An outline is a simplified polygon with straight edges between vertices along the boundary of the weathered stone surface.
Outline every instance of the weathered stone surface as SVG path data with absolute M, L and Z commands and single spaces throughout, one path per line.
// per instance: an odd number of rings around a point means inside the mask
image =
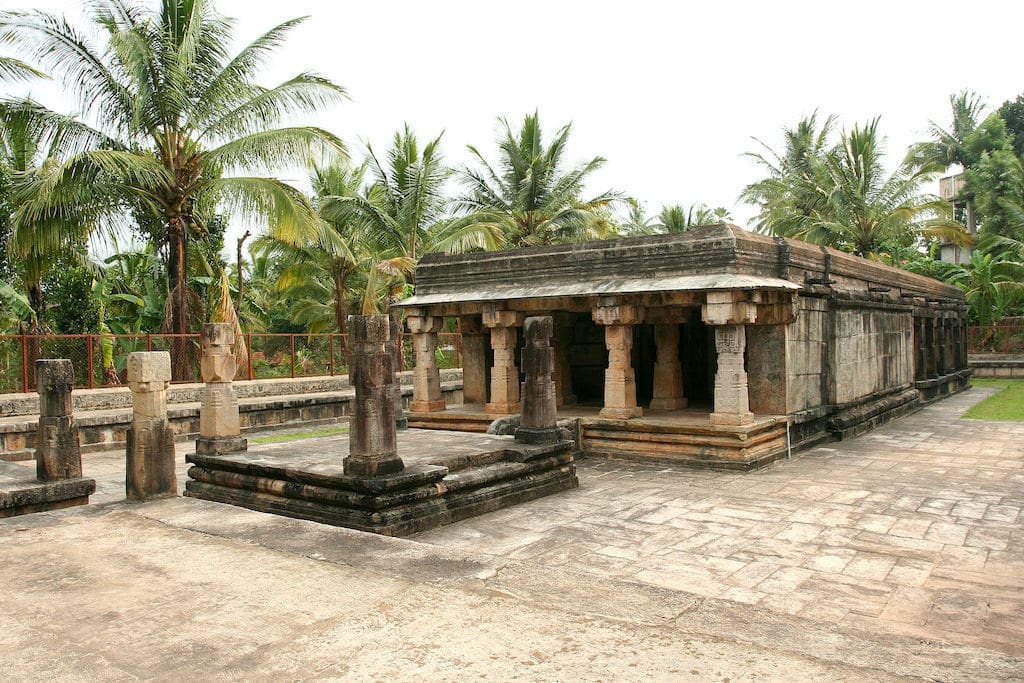
M 349 316 L 348 322 L 351 356 L 350 378 L 356 393 L 353 416 L 350 425 L 349 455 L 344 461 L 345 473 L 356 476 L 375 476 L 393 474 L 402 470 L 404 465 L 397 453 L 397 442 L 392 391 L 394 380 L 391 355 L 386 347 L 390 334 L 390 318 L 385 315 Z
M 750 410 L 747 383 L 747 375 L 744 369 L 745 328 L 742 324 L 715 327 L 715 342 L 718 355 L 718 367 L 715 376 L 714 399 L 714 411 L 710 417 L 711 424 L 722 425 L 743 425 L 753 423 L 754 417 Z
M 207 383 L 202 392 L 200 412 L 200 438 L 219 438 L 236 437 L 240 435 L 239 413 L 237 400 L 230 382 Z
M 207 323 L 203 325 L 201 343 L 201 376 L 204 382 L 208 383 L 217 382 L 231 382 L 234 378 L 237 370 L 235 357 L 232 348 L 234 341 L 234 333 L 231 325 L 227 323 Z
M 392 381 L 389 387 L 389 393 L 393 406 L 396 428 L 400 430 L 408 428 L 408 420 L 405 416 L 402 399 L 402 388 L 397 374 L 400 367 L 400 361 L 401 351 L 400 344 L 402 332 L 401 322 L 393 316 L 389 316 L 389 335 L 386 345 L 387 351 L 391 360 L 392 370 Z
M 521 408 L 519 372 L 515 360 L 515 349 L 517 337 L 517 328 L 513 326 L 492 326 L 490 330 L 490 338 L 493 355 L 493 366 L 491 372 L 490 399 L 485 408 L 486 412 L 497 415 L 518 413 Z M 491 321 L 517 322 L 515 316 L 501 318 L 496 312 L 492 316 Z M 490 320 L 485 316 L 485 324 Z
M 200 434 L 196 445 L 198 451 L 210 453 L 222 453 L 247 449 L 247 440 L 241 437 L 239 408 L 232 382 L 235 375 L 234 334 L 232 326 L 226 323 L 208 323 L 203 326 L 201 368 L 205 384 L 201 393 L 200 420 Z
M 174 434 L 168 422 L 166 393 L 171 379 L 170 356 L 168 352 L 133 352 L 127 357 L 128 381 L 133 397 L 133 412 L 132 427 L 127 431 L 126 454 L 126 495 L 129 500 L 141 501 L 159 497 L 177 495 L 175 468 Z
M 413 380 L 414 392 L 413 401 L 409 409 L 414 412 L 426 412 L 443 411 L 446 406 L 441 394 L 440 377 L 435 354 L 438 343 L 437 334 L 441 327 L 442 318 L 409 314 L 406 320 L 411 333 L 415 357 L 414 375 Z
M 687 403 L 684 393 L 682 367 L 679 356 L 679 324 L 659 324 L 654 327 L 657 358 L 653 371 L 653 395 L 650 405 L 651 410 L 661 410 L 670 411 L 685 408 Z
M 605 373 L 604 394 L 604 406 L 599 414 L 603 417 L 613 419 L 629 419 L 642 416 L 643 411 L 637 404 L 635 378 L 635 372 L 632 366 L 633 326 L 628 324 L 605 324 L 605 337 L 608 354 L 608 365 Z M 595 320 L 610 320 L 621 319 L 617 315 L 605 314 L 599 317 L 595 313 Z M 626 319 L 636 319 L 628 315 Z
M 256 451 L 218 455 L 191 454 L 186 459 L 195 465 L 190 470 L 185 495 L 387 535 L 407 535 L 577 486 L 570 441 L 535 445 L 516 443 L 507 437 L 463 436 L 409 430 L 400 434 L 411 460 L 400 472 L 372 476 L 356 475 L 338 464 L 326 443 L 314 453 L 302 444 L 261 453 Z M 335 442 L 351 441 L 352 433 L 331 440 Z
M 95 480 L 80 477 L 43 481 L 33 477 L 31 468 L 12 463 L 0 462 L 0 518 L 9 517 L 46 511 L 87 504 L 91 494 L 95 492 L 96 484 Z
M 127 433 L 126 483 L 126 496 L 128 500 L 143 501 L 161 497 L 175 496 L 177 492 L 174 440 L 174 435 L 165 418 L 140 417 L 136 418 Z
M 487 331 L 480 319 L 474 316 L 468 316 L 460 319 L 460 325 L 463 375 L 463 391 L 464 403 L 483 404 L 487 403 L 487 384 L 488 374 L 486 349 L 488 344 L 488 338 Z
M 561 441 L 561 433 L 556 423 L 557 413 L 554 379 L 555 355 L 550 343 L 553 332 L 553 321 L 550 316 L 526 318 L 524 322 L 524 343 L 522 358 L 525 380 L 522 385 L 522 408 L 521 425 L 515 432 L 516 441 L 535 444 Z
M 37 478 L 44 482 L 82 477 L 81 455 L 77 425 L 72 413 L 72 390 L 74 375 L 71 361 L 66 359 L 50 360 L 39 359 L 36 363 L 36 379 L 39 396 L 40 411 L 36 439 L 36 468 Z
M 39 396 L 39 415 L 49 417 L 67 416 L 72 414 L 72 390 L 74 383 L 74 373 L 71 361 L 66 359 L 38 359 L 36 363 L 36 385 Z

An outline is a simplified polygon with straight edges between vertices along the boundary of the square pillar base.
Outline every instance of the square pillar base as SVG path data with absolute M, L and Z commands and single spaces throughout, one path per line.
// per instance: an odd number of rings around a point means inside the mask
M 396 454 L 388 455 L 360 456 L 348 455 L 343 461 L 343 470 L 345 475 L 352 476 L 358 476 L 373 477 L 398 473 L 404 471 L 404 461 Z
M 688 400 L 685 398 L 655 398 L 650 401 L 649 410 L 662 410 L 667 411 L 680 410 L 686 408 L 688 405 Z
M 240 436 L 234 436 L 230 437 L 199 437 L 196 441 L 196 452 L 201 454 L 210 455 L 214 455 L 247 451 L 247 439 Z
M 607 419 L 615 419 L 626 420 L 643 416 L 643 410 L 639 406 L 630 408 L 612 408 L 606 407 L 601 409 L 599 413 L 599 417 Z
M 711 425 L 727 425 L 736 426 L 752 424 L 754 421 L 754 417 L 753 413 L 748 411 L 740 413 L 727 413 L 715 412 L 710 414 L 709 419 Z
M 427 401 L 413 400 L 410 406 L 410 412 L 443 412 L 446 408 L 445 400 L 440 400 Z
M 519 413 L 521 410 L 521 403 L 518 402 L 514 403 L 487 403 L 485 406 L 485 412 L 489 414 L 498 415 L 510 415 Z

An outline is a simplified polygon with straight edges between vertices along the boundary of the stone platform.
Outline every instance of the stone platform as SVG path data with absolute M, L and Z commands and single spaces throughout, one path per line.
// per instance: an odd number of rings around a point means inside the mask
M 719 469 L 754 469 L 787 455 L 786 416 L 756 416 L 751 425 L 709 425 L 709 411 L 697 408 L 669 411 L 645 411 L 642 417 L 625 420 L 601 418 L 597 406 L 567 406 L 558 411 L 558 421 L 573 420 L 578 422 L 579 450 L 583 455 L 646 462 L 653 462 Z M 411 426 L 426 429 L 454 430 L 466 432 L 485 432 L 488 426 L 497 416 L 486 413 L 480 404 L 453 405 L 443 412 L 424 413 L 407 413 Z
M 347 452 L 347 435 L 315 440 L 315 450 L 305 441 L 253 447 L 248 452 L 217 455 L 189 454 L 186 459 L 192 464 L 184 495 L 313 521 L 394 536 L 411 534 L 578 486 L 570 442 L 531 446 L 516 443 L 512 437 L 411 429 L 398 434 L 398 450 L 406 469 L 393 475 L 366 477 L 346 475 L 343 470 L 343 454 Z
M 88 504 L 90 495 L 96 490 L 96 483 L 93 479 L 77 478 L 46 482 L 37 479 L 34 465 L 11 463 L 0 461 L 0 518 L 61 509 L 74 506 Z

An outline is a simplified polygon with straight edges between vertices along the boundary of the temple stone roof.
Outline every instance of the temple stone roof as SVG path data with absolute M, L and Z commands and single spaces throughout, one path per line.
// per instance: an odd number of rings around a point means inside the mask
M 707 291 L 731 289 L 799 290 L 812 283 L 834 283 L 837 288 L 866 290 L 870 287 L 889 287 L 895 293 L 962 302 L 963 294 L 957 287 L 838 251 L 795 240 L 758 235 L 729 224 L 696 227 L 686 233 L 595 241 L 501 251 L 453 255 L 431 254 L 421 259 L 416 270 L 416 295 L 396 305 L 409 306 L 567 296 L 630 294 L 658 291 Z

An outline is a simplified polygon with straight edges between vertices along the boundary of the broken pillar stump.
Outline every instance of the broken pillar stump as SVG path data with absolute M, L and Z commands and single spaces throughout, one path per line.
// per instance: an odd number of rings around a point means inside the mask
M 347 326 L 349 336 L 351 357 L 349 378 L 355 389 L 354 409 L 350 423 L 349 454 L 344 461 L 345 474 L 356 476 L 377 476 L 400 472 L 405 467 L 397 452 L 397 440 L 393 394 L 394 375 L 392 365 L 392 357 L 387 347 L 391 328 L 389 316 L 383 315 L 349 316 Z
M 74 382 L 74 373 L 71 361 L 66 359 L 41 359 L 36 361 L 36 385 L 39 396 L 40 415 L 37 428 L 35 478 L 29 469 L 14 463 L 0 462 L 0 518 L 46 511 L 87 504 L 90 496 L 95 490 L 95 480 L 82 478 L 82 464 L 78 430 L 72 408 L 72 390 Z
M 556 423 L 557 417 L 557 407 L 556 390 L 553 375 L 555 368 L 555 351 L 550 345 L 554 327 L 552 316 L 526 318 L 524 322 L 524 344 L 522 352 L 522 367 L 525 378 L 521 391 L 521 422 L 515 433 L 516 441 L 529 444 L 554 443 L 562 440 L 560 430 Z
M 71 361 L 66 359 L 41 359 L 36 361 L 36 384 L 39 395 L 40 415 L 37 430 L 36 452 L 37 478 L 43 482 L 82 477 L 82 468 L 78 429 L 73 416 L 72 399 L 72 390 L 74 383 L 74 371 Z
M 236 360 L 232 350 L 235 339 L 232 327 L 229 323 L 206 323 L 203 327 L 201 344 L 202 348 L 200 365 L 201 375 L 205 385 L 201 393 L 200 420 L 200 435 L 196 442 L 196 452 L 211 454 L 243 451 L 247 449 L 247 440 L 240 435 L 240 421 L 238 403 L 233 390 L 232 381 L 236 373 Z
M 172 375 L 169 352 L 133 352 L 127 356 L 127 380 L 132 393 L 133 420 L 127 435 L 126 464 L 126 495 L 129 500 L 141 501 L 159 497 L 177 495 L 175 464 L 174 434 L 168 422 L 166 393 Z

